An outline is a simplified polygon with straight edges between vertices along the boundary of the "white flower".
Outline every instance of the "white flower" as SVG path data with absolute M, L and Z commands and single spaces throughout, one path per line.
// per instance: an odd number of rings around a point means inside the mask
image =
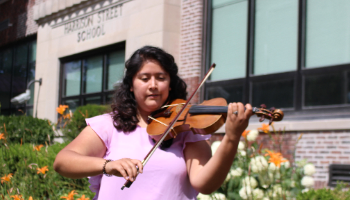
M 296 162 L 296 165 L 301 168 L 302 167 L 303 167 L 307 164 L 307 160 L 306 159 L 302 159 L 302 160 Z
M 257 188 L 253 190 L 253 196 L 255 200 L 259 200 L 263 198 L 264 197 L 264 193 L 263 190 L 262 190 L 258 188 Z
M 238 150 L 244 150 L 245 149 L 245 145 L 241 140 L 238 145 Z
M 249 187 L 242 187 L 239 192 L 240 197 L 245 200 L 247 199 L 251 199 L 252 195 L 252 191 L 251 187 L 247 186 Z
M 252 189 L 256 188 L 258 184 L 255 178 L 250 176 L 251 177 L 247 176 L 243 179 L 242 178 L 242 183 L 243 187 L 251 187 Z
M 263 172 L 265 173 L 259 173 L 258 175 L 258 179 L 261 186 L 263 188 L 267 189 L 271 183 L 272 178 L 269 178 L 269 173 Z
M 265 197 L 261 200 L 271 200 L 267 197 Z
M 272 191 L 273 189 L 273 194 L 272 195 L 273 197 L 277 197 L 281 196 L 283 192 L 282 189 L 281 185 L 277 184 L 278 185 L 274 185 Z
M 246 151 L 239 151 L 239 152 L 242 157 L 246 156 Z
M 226 200 L 226 196 L 224 194 L 220 193 L 215 193 L 211 195 L 213 196 L 215 200 Z
M 302 190 L 302 193 L 308 192 L 309 190 L 310 189 L 306 188 Z
M 232 177 L 237 177 L 242 175 L 243 171 L 242 169 L 238 167 L 239 168 L 233 169 L 228 173 L 226 178 L 225 181 L 227 181 Z
M 242 175 L 243 171 L 242 169 L 238 167 L 238 168 L 235 169 L 230 171 L 231 176 L 235 177 L 240 176 Z
M 295 181 L 293 179 L 291 182 L 291 187 L 295 187 Z
M 304 167 L 304 174 L 308 176 L 312 176 L 315 172 L 315 168 L 313 164 L 306 164 Z
M 213 199 L 209 196 L 211 195 L 206 195 L 201 193 L 199 193 L 197 197 L 199 200 L 210 200 Z
M 290 162 L 288 161 L 284 162 L 283 163 L 282 161 L 281 166 L 284 166 L 286 169 L 290 167 Z
M 213 142 L 211 146 L 212 154 L 213 156 L 220 145 L 222 143 L 220 142 L 222 141 L 217 141 Z
M 250 141 L 255 141 L 259 134 L 258 130 L 254 129 L 255 130 L 251 130 L 247 135 L 247 140 Z
M 314 179 L 312 177 L 308 176 L 304 176 L 301 181 L 301 183 L 304 187 L 309 188 L 313 187 L 314 185 Z
M 272 173 L 279 170 L 279 166 L 278 168 L 273 162 L 269 164 L 268 171 Z
M 274 171 L 276 172 L 268 172 L 268 174 L 271 182 L 272 181 L 275 179 L 280 179 L 281 177 L 280 172 L 278 171 Z
M 268 168 L 268 164 L 266 160 L 263 156 L 259 156 L 252 158 L 250 164 L 251 168 L 254 173 L 258 173 L 263 171 L 267 169 Z

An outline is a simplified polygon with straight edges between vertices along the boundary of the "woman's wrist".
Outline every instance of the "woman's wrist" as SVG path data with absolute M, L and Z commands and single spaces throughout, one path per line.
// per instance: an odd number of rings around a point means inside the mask
M 112 174 L 108 174 L 106 171 L 106 165 L 113 160 L 109 159 L 107 160 L 105 160 L 102 170 L 104 175 L 106 175 L 108 177 L 112 176 Z

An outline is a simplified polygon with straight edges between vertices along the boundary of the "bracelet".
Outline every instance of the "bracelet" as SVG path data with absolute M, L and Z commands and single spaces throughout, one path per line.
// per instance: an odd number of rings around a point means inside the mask
M 113 175 L 111 174 L 106 173 L 106 172 L 105 168 L 107 163 L 112 161 L 113 160 L 110 159 L 106 160 L 103 166 L 103 174 L 107 176 L 107 177 L 111 177 Z

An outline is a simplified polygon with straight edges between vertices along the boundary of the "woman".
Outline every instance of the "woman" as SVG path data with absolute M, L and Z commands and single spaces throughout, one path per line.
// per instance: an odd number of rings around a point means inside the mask
M 194 135 L 190 132 L 180 134 L 168 144 L 161 149 L 157 149 L 144 168 L 140 162 L 153 146 L 154 142 L 148 135 L 146 131 L 148 116 L 162 106 L 178 98 L 186 98 L 186 84 L 177 75 L 178 69 L 171 55 L 156 47 L 145 46 L 134 53 L 126 63 L 126 73 L 122 83 L 116 92 L 115 99 L 112 105 L 113 113 L 86 119 L 88 126 L 68 145 L 57 155 L 53 168 L 62 175 L 71 178 L 77 178 L 90 177 L 91 188 L 96 194 L 95 199 L 105 200 L 110 199 L 172 199 L 176 200 L 183 199 L 195 199 L 199 192 L 208 194 L 218 189 L 225 179 L 235 156 L 241 134 L 245 129 L 252 114 L 252 107 L 248 104 L 244 107 L 243 103 L 229 103 L 225 129 L 226 133 L 215 155 L 211 156 L 211 150 L 206 140 L 211 136 Z M 127 180 L 134 181 L 131 187 L 123 190 L 120 189 Z M 135 180 L 137 173 L 137 167 L 140 173 Z

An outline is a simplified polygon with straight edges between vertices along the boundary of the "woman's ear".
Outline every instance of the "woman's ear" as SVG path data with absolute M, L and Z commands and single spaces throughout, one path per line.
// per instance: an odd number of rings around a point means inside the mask
M 131 85 L 130 90 L 130 92 L 133 92 L 133 87 Z

